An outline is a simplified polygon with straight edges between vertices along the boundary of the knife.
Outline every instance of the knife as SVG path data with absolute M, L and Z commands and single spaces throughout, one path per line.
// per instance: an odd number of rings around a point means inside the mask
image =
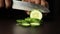
M 27 2 L 19 1 L 15 0 L 14 2 L 13 0 L 13 6 L 12 7 L 13 9 L 24 10 L 30 11 L 34 9 L 38 9 L 43 13 L 49 13 L 50 12 L 48 8 L 45 7 L 40 5 Z

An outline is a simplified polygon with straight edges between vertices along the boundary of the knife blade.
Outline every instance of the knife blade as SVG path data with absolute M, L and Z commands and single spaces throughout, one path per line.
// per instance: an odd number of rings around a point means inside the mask
M 19 1 L 13 1 L 13 6 L 12 7 L 13 9 L 24 10 L 30 11 L 34 9 L 38 9 L 43 13 L 49 13 L 50 12 L 49 9 L 43 6 L 31 3 L 27 2 Z

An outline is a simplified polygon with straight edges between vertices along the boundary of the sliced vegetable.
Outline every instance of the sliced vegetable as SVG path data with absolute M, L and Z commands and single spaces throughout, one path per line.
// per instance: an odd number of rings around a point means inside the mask
M 30 18 L 35 18 L 41 20 L 42 18 L 42 13 L 38 10 L 34 9 L 36 10 L 32 10 L 30 14 Z

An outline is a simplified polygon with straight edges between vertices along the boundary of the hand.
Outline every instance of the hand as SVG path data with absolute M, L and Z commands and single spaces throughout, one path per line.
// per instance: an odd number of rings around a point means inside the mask
M 43 6 L 48 7 L 48 2 L 44 0 L 21 0 L 23 1 L 32 3 L 39 4 Z M 27 11 L 26 12 L 29 16 L 29 11 Z
M 10 8 L 12 3 L 11 1 L 13 0 L 0 0 L 0 8 L 6 7 L 4 8 Z

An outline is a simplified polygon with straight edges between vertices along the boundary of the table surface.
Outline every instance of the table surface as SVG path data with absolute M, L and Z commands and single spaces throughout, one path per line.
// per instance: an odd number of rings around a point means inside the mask
M 59 21 L 56 21 L 44 22 L 44 24 L 39 27 L 33 28 L 35 27 L 23 27 L 14 25 L 16 24 L 16 21 L 14 20 L 7 19 L 9 20 L 0 20 L 0 34 L 59 34 L 60 32 L 60 27 L 59 29 L 60 26 Z

